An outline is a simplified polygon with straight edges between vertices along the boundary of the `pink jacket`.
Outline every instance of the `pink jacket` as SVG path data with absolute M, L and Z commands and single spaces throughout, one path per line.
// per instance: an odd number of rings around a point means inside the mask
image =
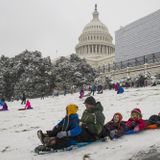
M 126 122 L 125 124 L 128 128 L 133 129 L 136 127 L 139 127 L 140 132 L 142 130 L 144 130 L 145 126 L 145 122 L 142 118 L 137 120 L 135 120 L 131 118 L 127 121 Z M 133 125 L 135 122 L 135 126 Z
M 31 109 L 32 108 L 30 102 L 27 100 L 25 108 L 27 109 Z
M 118 91 L 119 86 L 118 83 L 115 83 L 114 86 L 115 91 Z

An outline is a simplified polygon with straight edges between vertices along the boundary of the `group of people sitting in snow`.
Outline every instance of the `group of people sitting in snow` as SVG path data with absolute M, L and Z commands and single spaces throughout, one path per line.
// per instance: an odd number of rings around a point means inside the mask
M 85 92 L 85 88 L 83 84 L 80 88 L 80 94 L 79 98 L 83 98 L 84 97 L 93 95 L 93 97 L 95 93 L 97 90 L 97 94 L 102 94 L 103 92 L 103 86 L 100 84 L 96 86 L 94 83 L 92 85 L 88 87 L 88 94 L 85 95 L 84 92 Z
M 66 108 L 66 116 L 52 129 L 45 132 L 44 134 L 41 129 L 37 131 L 37 135 L 43 145 L 41 146 L 41 150 L 44 151 L 53 149 L 60 149 L 68 147 L 68 146 L 76 144 L 80 142 L 91 142 L 108 137 L 111 139 L 118 138 L 126 134 L 131 134 L 136 133 L 148 128 L 156 128 L 160 127 L 160 114 L 156 115 L 152 115 L 148 120 L 143 120 L 141 110 L 138 108 L 133 109 L 131 112 L 131 116 L 127 121 L 123 121 L 123 118 L 121 113 L 115 113 L 110 121 L 105 124 L 104 125 L 105 119 L 105 117 L 103 113 L 103 108 L 100 102 L 96 102 L 96 100 L 91 96 L 87 98 L 86 98 L 84 103 L 86 108 L 82 115 L 81 119 L 79 119 L 77 112 L 79 107 L 75 104 L 69 104 Z

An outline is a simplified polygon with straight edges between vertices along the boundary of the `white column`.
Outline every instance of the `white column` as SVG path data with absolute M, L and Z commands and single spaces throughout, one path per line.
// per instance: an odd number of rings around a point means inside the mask
M 97 55 L 97 45 L 95 45 L 95 52 Z
M 103 45 L 101 45 L 101 55 L 103 52 Z
M 92 52 L 94 55 L 94 46 L 92 44 Z
M 97 54 L 99 54 L 99 45 L 97 45 Z
M 102 54 L 104 54 L 104 45 L 102 45 Z
M 106 44 L 104 47 L 104 52 L 106 55 Z

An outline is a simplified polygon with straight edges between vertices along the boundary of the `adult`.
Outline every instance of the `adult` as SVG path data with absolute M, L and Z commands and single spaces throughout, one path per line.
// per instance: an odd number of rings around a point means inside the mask
M 86 98 L 84 103 L 86 108 L 82 115 L 81 120 L 80 118 L 80 122 L 81 130 L 82 130 L 80 134 L 77 138 L 78 141 L 81 142 L 86 142 L 95 141 L 100 138 L 99 137 L 99 136 L 102 131 L 105 119 L 105 117 L 103 113 L 103 107 L 100 102 L 95 102 L 97 101 L 93 98 L 95 97 L 89 96 L 91 97 Z

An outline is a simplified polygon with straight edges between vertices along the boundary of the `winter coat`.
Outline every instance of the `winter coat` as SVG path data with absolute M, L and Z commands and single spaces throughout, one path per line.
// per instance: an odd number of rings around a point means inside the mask
M 58 124 L 59 131 L 70 131 L 71 135 L 69 136 L 73 137 L 78 136 L 81 132 L 81 127 L 79 125 L 79 121 L 78 114 L 72 114 L 68 117 L 69 116 L 65 116 L 65 118 L 61 120 Z
M 103 138 L 107 136 L 110 136 L 110 132 L 114 130 L 116 130 L 116 132 L 114 136 L 114 137 L 111 138 L 117 138 L 121 137 L 124 133 L 125 127 L 125 123 L 126 122 L 122 121 L 118 123 L 116 123 L 112 120 L 110 121 L 104 125 L 103 130 L 101 136 Z
M 103 108 L 100 102 L 97 102 L 95 107 L 91 109 L 87 109 L 83 112 L 81 120 L 82 124 L 83 129 L 84 128 L 88 128 L 87 129 L 91 134 L 96 135 L 98 136 L 102 131 L 105 119 L 105 117 L 103 113 L 102 114 Z
M 115 83 L 114 86 L 115 91 L 118 91 L 119 85 L 118 83 Z
M 91 91 L 96 91 L 96 85 L 94 83 L 91 88 Z
M 4 102 L 4 100 L 3 102 L 0 98 L 0 105 L 3 106 Z
M 3 110 L 8 110 L 8 107 L 6 103 L 4 102 L 3 106 Z
M 22 99 L 24 102 L 26 100 L 26 96 L 23 92 Z
M 142 118 L 135 120 L 132 118 L 131 117 L 128 121 L 127 120 L 125 124 L 126 128 L 125 130 L 127 131 L 130 130 L 134 130 L 135 127 L 139 127 L 139 131 L 140 131 L 144 130 L 145 126 L 145 122 Z
M 146 119 L 147 125 L 146 123 L 147 127 L 149 125 L 156 124 L 159 128 L 160 126 L 160 116 L 158 115 L 152 115 L 147 121 Z
M 119 87 L 117 91 L 117 94 L 120 94 L 124 92 L 124 91 L 123 87 Z
M 31 105 L 29 101 L 27 101 L 26 104 L 25 108 L 28 109 L 32 109 Z
M 57 134 L 62 131 L 70 132 L 70 135 L 62 138 L 61 139 L 57 138 L 56 141 L 56 145 L 53 147 L 56 149 L 64 148 L 69 146 L 72 145 L 77 144 L 77 142 L 78 142 L 76 138 L 81 132 L 81 127 L 79 125 L 79 121 L 78 114 L 71 114 L 70 116 L 66 115 L 53 129 L 54 130 L 48 131 L 47 130 L 47 135 L 50 137 L 56 137 Z

